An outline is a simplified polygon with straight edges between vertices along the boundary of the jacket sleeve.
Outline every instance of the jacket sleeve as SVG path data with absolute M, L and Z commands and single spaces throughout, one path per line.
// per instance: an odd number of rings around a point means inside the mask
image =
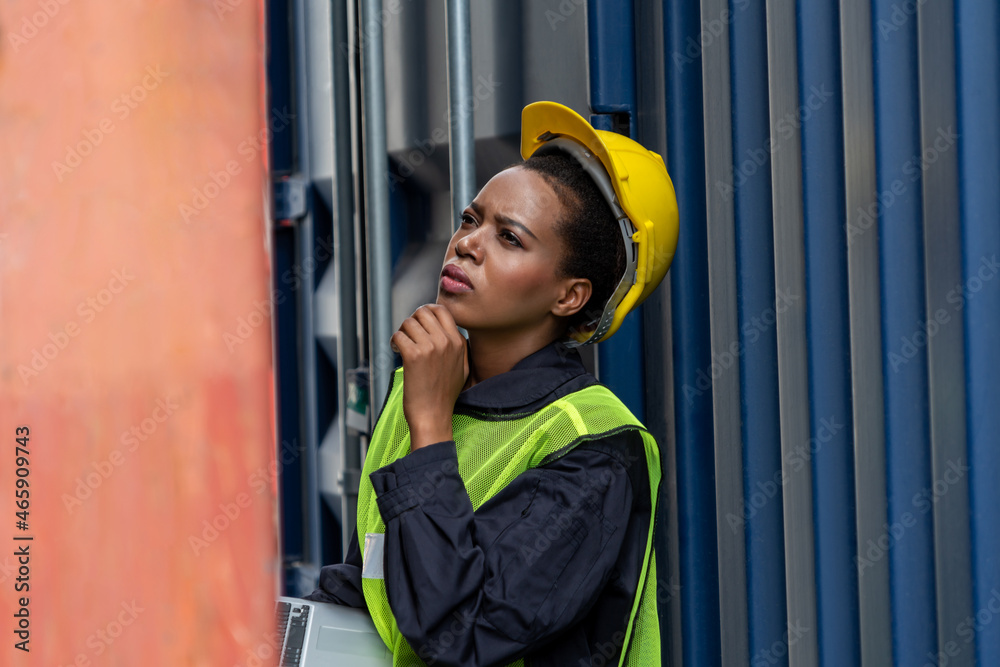
M 362 562 L 359 549 L 356 527 L 350 541 L 346 558 L 344 563 L 325 566 L 320 569 L 319 587 L 303 599 L 321 602 L 328 602 L 351 607 L 362 608 L 366 606 L 361 582 Z
M 626 469 L 630 462 L 614 455 L 615 447 L 579 447 L 550 464 L 524 472 L 475 512 L 457 469 L 456 444 L 452 440 L 420 449 L 370 474 L 386 530 L 384 571 L 388 599 L 400 630 L 417 654 L 430 665 L 499 665 L 515 660 L 581 620 L 589 611 L 612 572 L 621 549 L 632 505 L 632 489 Z

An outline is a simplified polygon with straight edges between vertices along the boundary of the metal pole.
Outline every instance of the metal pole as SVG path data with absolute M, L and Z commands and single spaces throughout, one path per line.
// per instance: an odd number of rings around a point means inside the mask
M 372 367 L 371 378 L 372 382 L 371 405 L 380 406 L 387 391 L 394 358 L 388 344 L 392 334 L 391 303 L 391 266 L 388 182 L 386 176 L 388 169 L 386 130 L 383 31 L 380 0 L 361 0 L 361 24 L 362 64 L 365 201 L 367 220 L 367 239 L 369 258 L 370 312 L 371 321 L 370 356 Z
M 470 12 L 468 0 L 447 0 L 447 17 L 446 38 L 448 53 L 447 67 L 450 115 L 450 142 L 449 146 L 450 180 L 452 199 L 452 229 L 458 229 L 461 213 L 475 195 L 475 156 L 473 107 L 474 102 L 472 82 Z
M 317 568 L 321 565 L 321 538 L 320 501 L 317 456 L 319 439 L 318 434 L 316 392 L 316 345 L 314 309 L 314 281 L 311 273 L 297 291 L 296 298 L 299 315 L 298 339 L 300 367 L 300 413 L 304 455 L 304 465 L 302 471 L 305 516 L 304 525 L 304 554 L 308 565 Z M 308 21 L 306 0 L 296 0 L 294 4 L 295 36 L 295 68 L 297 83 L 296 101 L 298 148 L 297 170 L 306 183 L 309 197 L 312 191 L 309 133 Z M 296 231 L 296 261 L 301 268 L 307 259 L 313 259 L 315 237 L 312 212 L 308 212 L 299 222 Z
M 338 286 L 340 330 L 337 337 L 338 413 L 340 417 L 339 433 L 342 445 L 343 468 L 342 477 L 342 545 L 345 556 L 356 522 L 357 484 L 361 466 L 359 438 L 346 424 L 347 406 L 347 370 L 358 366 L 356 299 L 356 276 L 354 218 L 354 189 L 351 146 L 351 107 L 350 58 L 348 50 L 338 47 L 349 42 L 347 0 L 333 0 L 331 7 L 332 17 L 332 49 L 333 109 L 334 189 L 335 203 L 333 229 Z

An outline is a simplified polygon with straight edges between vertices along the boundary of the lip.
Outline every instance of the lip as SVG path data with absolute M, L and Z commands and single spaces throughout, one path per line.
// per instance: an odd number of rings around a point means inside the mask
M 453 293 L 469 292 L 474 289 L 468 276 L 461 268 L 454 264 L 448 264 L 443 269 L 441 273 L 441 285 L 445 291 Z

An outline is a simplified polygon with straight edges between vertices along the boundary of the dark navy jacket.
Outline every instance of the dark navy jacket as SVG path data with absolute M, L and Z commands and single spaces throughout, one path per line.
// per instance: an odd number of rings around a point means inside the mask
M 651 514 L 648 474 L 642 439 L 634 430 L 610 437 L 585 441 L 560 459 L 523 473 L 474 512 L 458 470 L 454 440 L 423 447 L 370 474 L 386 529 L 384 571 L 389 602 L 400 630 L 413 649 L 430 665 L 501 666 L 524 656 L 526 667 L 617 665 L 641 569 Z M 567 394 L 595 383 L 576 352 L 554 343 L 521 360 L 512 370 L 479 383 L 460 393 L 454 411 L 473 410 L 480 418 L 484 411 L 501 419 L 510 414 L 537 410 Z M 361 582 L 361 560 L 356 533 L 352 539 L 345 563 L 321 568 L 320 586 L 308 598 L 356 607 L 365 606 Z M 417 489 L 430 475 L 436 482 Z

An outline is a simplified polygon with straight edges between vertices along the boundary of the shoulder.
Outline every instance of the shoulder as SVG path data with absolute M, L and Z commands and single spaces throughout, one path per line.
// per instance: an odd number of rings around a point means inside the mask
M 600 480 L 600 486 L 606 489 L 613 487 L 627 488 L 637 493 L 641 490 L 648 494 L 648 481 L 649 465 L 643 433 L 638 427 L 624 427 L 611 433 L 583 438 L 562 454 L 554 454 L 542 462 L 538 469 L 558 476 L 575 478 L 579 483 L 592 486 Z

